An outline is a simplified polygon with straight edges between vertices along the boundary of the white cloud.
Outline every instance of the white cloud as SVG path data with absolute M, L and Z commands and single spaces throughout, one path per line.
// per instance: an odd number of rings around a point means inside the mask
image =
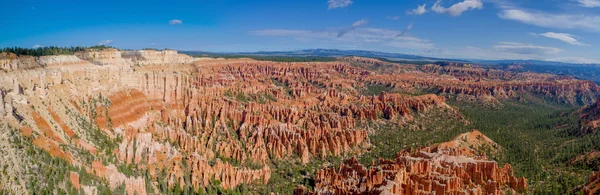
M 341 37 L 357 28 L 364 25 L 368 23 L 368 20 L 364 19 L 357 21 L 353 23 L 351 27 L 345 28 L 341 30 L 340 31 L 337 36 L 338 38 Z
M 31 47 L 34 49 L 38 49 L 36 48 L 44 47 L 38 44 L 35 45 Z
M 569 63 L 589 64 L 600 64 L 600 60 L 592 59 L 581 57 L 561 57 L 557 58 L 549 58 L 544 60 L 551 61 L 555 61 Z
M 397 37 L 399 38 L 395 38 L 392 42 L 387 43 L 387 45 L 400 48 L 411 49 L 419 49 L 425 51 L 437 50 L 436 49 L 434 45 L 431 41 L 427 40 L 425 40 L 413 37 Z
M 584 30 L 600 32 L 600 16 L 596 15 L 588 15 L 580 14 L 576 15 L 566 14 L 556 14 L 541 12 L 531 12 L 518 9 L 507 9 L 499 13 L 499 17 L 504 19 L 517 21 L 528 24 L 544 27 L 550 28 L 565 29 L 582 29 Z
M 182 20 L 176 19 L 171 20 L 169 21 L 169 25 L 178 25 L 182 24 Z
M 413 25 L 413 23 L 411 23 L 402 31 L 400 31 L 402 32 L 395 37 L 401 37 L 407 34 L 408 31 L 412 29 Z
M 435 12 L 439 14 L 449 13 L 452 16 L 458 16 L 462 14 L 464 12 L 469 10 L 478 9 L 482 9 L 483 7 L 483 3 L 479 0 L 465 0 L 461 2 L 455 4 L 447 8 L 443 7 L 440 5 L 442 0 L 438 0 L 432 7 L 431 9 Z
M 99 42 L 98 45 L 109 45 L 114 41 L 110 40 L 103 40 Z
M 328 0 L 328 9 L 342 8 L 345 7 L 349 6 L 354 2 L 351 0 Z
M 407 14 L 412 15 L 421 15 L 427 12 L 426 5 L 427 4 L 422 4 L 424 5 L 418 5 L 418 7 L 412 10 L 407 12 Z
M 579 3 L 580 6 L 589 8 L 600 7 L 600 0 L 574 0 Z
M 364 19 L 357 21 L 352 24 L 352 27 L 358 27 L 364 25 L 368 23 L 368 20 Z
M 539 46 L 513 42 L 500 42 L 492 48 L 496 49 L 494 51 L 509 53 L 525 55 L 531 55 L 535 56 L 546 55 L 556 54 L 562 51 L 561 49 L 552 47 Z
M 547 32 L 540 34 L 540 35 L 545 37 L 554 39 L 559 40 L 572 45 L 585 46 L 587 46 L 587 44 L 582 43 L 578 41 L 574 35 L 563 33 Z
M 452 58 L 473 59 L 496 60 L 537 60 L 556 61 L 570 63 L 599 63 L 600 60 L 580 57 L 566 56 L 558 56 L 555 54 L 550 55 L 546 54 L 535 53 L 531 54 L 531 52 L 519 52 L 521 53 L 513 52 L 511 53 L 503 51 L 504 50 L 493 48 L 480 48 L 471 46 L 467 46 L 462 48 L 454 48 L 445 52 L 441 55 L 436 57 Z M 527 45 L 521 43 L 501 42 L 497 45 Z M 522 53 L 530 53 L 528 54 L 520 54 Z
M 562 56 L 565 52 L 558 48 L 511 42 L 501 42 L 487 48 L 467 47 L 446 48 L 442 49 L 438 48 L 435 43 L 429 40 L 407 35 L 397 36 L 404 31 L 378 28 L 371 28 L 359 27 L 342 37 L 337 37 L 338 29 L 329 29 L 312 31 L 308 30 L 298 30 L 272 29 L 255 31 L 249 32 L 253 35 L 262 36 L 269 36 L 288 37 L 292 40 L 301 41 L 309 43 L 327 43 L 339 48 L 346 47 L 343 45 L 352 45 L 359 48 L 380 47 L 390 47 L 390 51 L 397 47 L 403 51 L 414 51 L 415 54 L 436 57 L 452 58 L 475 59 L 493 59 L 497 60 L 504 59 L 525 59 L 547 60 L 569 62 L 598 62 L 599 60 L 571 57 L 573 56 Z M 539 33 L 534 35 L 542 37 Z
M 386 19 L 391 20 L 399 20 L 400 18 L 400 16 L 386 16 Z
M 526 34 L 536 37 L 539 35 L 536 33 L 530 32 Z
M 338 31 L 331 29 L 317 31 L 299 30 L 295 30 L 273 29 L 254 31 L 250 34 L 264 36 L 270 36 L 291 37 L 297 40 L 314 40 L 318 42 L 334 42 L 340 44 L 349 42 L 359 44 L 384 44 L 387 46 L 417 50 L 427 50 L 434 49 L 435 45 L 431 41 L 409 36 L 398 36 L 403 31 L 375 28 L 356 28 L 342 37 L 338 37 Z

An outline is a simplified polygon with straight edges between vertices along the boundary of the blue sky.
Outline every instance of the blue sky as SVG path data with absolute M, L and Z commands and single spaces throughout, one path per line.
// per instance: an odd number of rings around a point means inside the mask
M 600 63 L 600 0 L 304 0 L 300 1 L 264 0 L 243 1 L 239 0 L 146 1 L 74 1 L 40 1 L 25 0 L 2 4 L 0 11 L 3 15 L 0 19 L 0 47 L 71 46 L 87 46 L 105 44 L 120 48 L 137 49 L 150 47 L 221 52 L 277 51 L 316 48 L 355 49 L 415 54 L 436 57 L 475 59 L 532 59 L 592 63 Z

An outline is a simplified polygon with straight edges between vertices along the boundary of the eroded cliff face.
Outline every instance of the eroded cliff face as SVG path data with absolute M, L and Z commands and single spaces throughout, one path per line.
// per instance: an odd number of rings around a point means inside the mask
M 174 50 L 164 50 L 160 51 L 150 50 L 137 50 L 133 51 L 122 51 L 122 57 L 126 59 L 130 59 L 137 65 L 166 65 L 183 64 L 187 64 L 191 63 L 195 61 L 195 59 L 189 56 L 182 54 L 178 54 L 178 52 Z
M 9 126 L 35 146 L 99 178 L 104 178 L 111 189 L 123 187 L 128 194 L 148 194 L 153 189 L 192 185 L 194 192 L 216 184 L 228 190 L 244 184 L 268 184 L 274 169 L 272 161 L 288 161 L 299 165 L 333 157 L 347 158 L 365 153 L 371 144 L 368 136 L 375 132 L 361 124 L 377 122 L 405 125 L 421 114 L 434 110 L 453 110 L 456 115 L 461 115 L 446 103 L 446 98 L 455 95 L 488 99 L 519 97 L 519 93 L 546 94 L 550 97 L 575 101 L 596 95 L 597 88 L 595 84 L 568 78 L 536 74 L 483 73 L 480 69 L 466 70 L 420 71 L 414 66 L 406 66 L 364 58 L 348 58 L 334 62 L 304 63 L 288 63 L 257 61 L 246 59 L 198 59 L 168 51 L 121 51 L 108 49 L 80 52 L 73 56 L 11 57 L 7 72 L 0 72 L 0 115 L 3 124 Z M 475 149 L 485 146 L 496 151 L 499 147 L 483 135 L 472 133 L 454 141 L 399 154 L 395 161 L 381 161 L 367 169 L 352 159 L 346 163 L 343 170 L 325 169 L 317 173 L 317 192 L 394 192 L 423 192 L 435 189 L 445 192 L 503 193 L 509 188 L 520 191 L 526 188 L 526 181 L 513 177 L 509 165 L 501 168 Z M 433 89 L 437 93 L 417 96 L 382 92 L 375 95 L 366 95 L 362 92 L 372 84 L 384 85 L 396 89 Z M 23 174 L 18 182 L 8 179 L 15 192 L 22 192 L 27 182 Z M 84 191 L 92 193 L 98 190 L 98 184 L 78 184 Z M 7 152 L 10 162 L 26 161 L 30 159 Z M 13 60 L 34 61 L 37 66 L 14 65 Z M 149 183 L 130 169 L 147 175 Z M 475 81 L 464 75 L 470 75 L 483 78 Z M 378 71 L 378 67 L 384 67 L 392 71 Z M 71 183 L 76 184 L 77 178 L 74 174 Z M 515 80 L 495 78 L 504 76 Z
M 37 57 L 31 56 L 20 56 L 10 53 L 0 53 L 0 69 L 6 72 L 10 71 L 30 69 L 41 68 L 64 68 L 69 66 L 80 67 L 85 67 L 91 65 L 129 66 L 134 65 L 140 66 L 155 65 L 175 65 L 190 64 L 201 59 L 181 54 L 174 50 L 164 50 L 160 51 L 150 50 L 139 50 L 123 51 L 108 48 L 110 49 L 90 49 L 86 51 L 77 52 L 73 55 L 61 55 L 41 56 Z
M 588 183 L 587 183 L 584 185 L 582 190 L 583 194 L 587 195 L 591 195 L 600 193 L 600 172 L 595 172 L 597 173 L 593 173 L 589 178 Z
M 40 66 L 35 62 L 35 58 L 30 56 L 18 57 L 17 55 L 10 53 L 6 53 L 2 52 L 1 54 L 0 52 L 0 66 L 3 71 L 10 71 L 20 69 L 28 69 L 39 68 Z
M 451 142 L 443 143 L 433 147 L 426 148 L 416 151 L 400 151 L 395 160 L 381 159 L 377 162 L 373 162 L 369 167 L 362 166 L 354 157 L 339 165 L 339 168 L 328 168 L 320 170 L 316 173 L 314 192 L 308 192 L 302 188 L 296 189 L 295 194 L 313 193 L 318 194 L 500 194 L 522 192 L 527 189 L 527 179 L 514 177 L 510 164 L 500 167 L 496 162 L 487 160 L 486 156 L 473 155 L 478 149 L 472 148 L 473 144 L 482 145 L 495 145 L 490 139 L 475 131 L 460 136 Z M 467 147 L 466 143 L 470 143 Z
M 0 113 L 6 121 L 32 139 L 34 145 L 74 165 L 84 167 L 89 173 L 107 179 L 112 189 L 124 185 L 128 193 L 146 194 L 145 181 L 137 176 L 121 173 L 114 167 L 134 165 L 155 180 L 164 179 L 170 188 L 190 184 L 198 190 L 219 181 L 221 187 L 229 189 L 241 184 L 268 183 L 272 171 L 269 162 L 273 160 L 289 160 L 304 163 L 333 156 L 345 156 L 362 153 L 370 145 L 367 130 L 357 126 L 358 122 L 383 120 L 401 123 L 411 120 L 414 114 L 437 108 L 451 109 L 445 102 L 445 98 L 435 95 L 412 96 L 382 93 L 378 96 L 362 96 L 356 88 L 365 85 L 355 78 L 372 73 L 341 63 L 287 63 L 259 62 L 247 59 L 235 60 L 201 60 L 191 64 L 183 63 L 191 59 L 172 52 L 152 52 L 128 53 L 115 50 L 104 50 L 76 54 L 69 63 L 49 57 L 44 57 L 47 69 L 17 70 L 2 74 L 2 105 Z M 101 158 L 116 157 L 116 161 L 103 163 L 82 158 L 81 150 Z M 130 62 L 144 62 L 142 67 Z
M 580 112 L 581 112 L 579 119 L 579 125 L 580 129 L 579 133 L 582 135 L 585 135 L 598 132 L 599 129 L 600 131 L 600 99 L 599 99 L 593 104 L 589 105 L 582 108 Z
M 598 96 L 600 89 L 596 84 L 590 81 L 577 80 L 570 77 L 560 76 L 548 74 L 530 73 L 517 73 L 492 69 L 487 69 L 465 66 L 458 66 L 449 64 L 435 65 L 432 64 L 421 67 L 421 72 L 411 72 L 396 74 L 394 76 L 384 75 L 370 75 L 363 79 L 371 84 L 387 86 L 406 91 L 410 91 L 416 89 L 423 89 L 443 95 L 450 96 L 464 102 L 478 102 L 485 105 L 491 105 L 498 104 L 500 99 L 514 98 L 519 99 L 523 93 L 529 93 L 543 96 L 557 102 L 566 104 L 581 105 L 590 104 L 594 102 Z

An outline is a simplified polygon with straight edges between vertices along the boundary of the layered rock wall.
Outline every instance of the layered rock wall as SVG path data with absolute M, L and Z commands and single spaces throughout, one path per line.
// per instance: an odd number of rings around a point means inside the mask
M 427 152 L 427 148 L 420 151 L 405 151 L 399 152 L 395 160 L 387 160 L 381 159 L 367 168 L 359 163 L 357 159 L 352 158 L 343 163 L 337 168 L 327 168 L 317 171 L 315 179 L 315 192 L 309 192 L 301 188 L 296 190 L 296 194 L 314 193 L 319 194 L 504 194 L 508 192 L 524 192 L 527 188 L 527 179 L 514 177 L 510 164 L 500 167 L 496 162 L 486 160 L 485 156 L 464 156 L 460 151 L 452 155 L 445 154 L 441 150 L 434 153 Z M 474 150 L 469 148 L 456 149 L 464 146 L 455 145 L 456 151 Z M 465 136 L 472 136 L 473 132 L 460 136 L 456 139 L 461 139 Z M 484 136 L 484 140 L 490 139 Z M 468 151 L 468 155 L 474 153 Z M 448 143 L 439 145 L 448 145 Z

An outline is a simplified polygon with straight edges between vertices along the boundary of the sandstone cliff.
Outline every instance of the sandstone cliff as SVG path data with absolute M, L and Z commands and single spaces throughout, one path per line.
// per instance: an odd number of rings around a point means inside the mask
M 416 89 L 421 89 L 435 92 L 439 94 L 455 97 L 457 100 L 469 102 L 480 102 L 488 105 L 493 104 L 497 104 L 499 99 L 518 98 L 520 93 L 529 93 L 543 96 L 561 103 L 579 105 L 591 104 L 595 101 L 600 91 L 600 87 L 590 81 L 579 80 L 568 77 L 547 74 L 529 73 L 516 73 L 499 70 L 459 66 L 426 65 L 421 68 L 422 72 L 413 72 L 397 74 L 393 76 L 387 75 L 371 75 L 363 79 L 367 82 L 373 85 L 381 85 L 403 90 L 408 91 Z
M 315 181 L 315 194 L 504 194 L 508 192 L 524 192 L 527 188 L 527 180 L 523 178 L 516 178 L 510 165 L 500 166 L 495 162 L 487 160 L 484 156 L 464 156 L 461 152 L 450 154 L 445 154 L 444 150 L 433 151 L 429 148 L 421 151 L 405 151 L 399 152 L 395 160 L 389 160 L 381 159 L 373 164 L 368 168 L 362 165 L 354 158 L 349 159 L 337 168 L 328 168 L 317 171 Z M 476 131 L 457 137 L 456 142 L 467 137 L 480 136 L 480 140 L 490 140 Z M 465 151 L 472 150 L 471 146 L 453 145 L 454 151 Z M 300 187 L 295 193 L 299 194 L 310 193 Z M 472 155 L 472 152 L 467 152 L 466 155 Z
M 268 184 L 274 168 L 271 162 L 281 160 L 304 164 L 336 157 L 349 157 L 363 154 L 371 146 L 370 129 L 361 124 L 373 122 L 403 125 L 415 121 L 415 117 L 432 110 L 453 108 L 446 104 L 446 98 L 458 95 L 485 99 L 516 98 L 521 93 L 542 94 L 560 101 L 577 102 L 597 96 L 598 88 L 594 83 L 550 75 L 499 73 L 477 69 L 437 67 L 419 71 L 415 66 L 401 67 L 396 64 L 363 58 L 351 58 L 336 62 L 298 63 L 265 62 L 246 59 L 198 59 L 179 54 L 175 51 L 121 51 L 108 49 L 80 52 L 73 56 L 56 56 L 34 57 L 6 55 L 2 62 L 7 71 L 0 73 L 0 121 L 18 130 L 37 147 L 102 179 L 111 188 L 124 185 L 128 193 L 148 194 L 162 181 L 170 188 L 177 186 L 192 186 L 196 192 L 217 183 L 223 188 L 232 189 L 245 184 Z M 431 190 L 446 192 L 501 193 L 511 189 L 520 191 L 526 188 L 526 181 L 513 176 L 510 166 L 500 167 L 494 162 L 486 160 L 481 148 L 497 151 L 502 149 L 480 133 L 474 132 L 453 141 L 399 154 L 395 161 L 382 160 L 367 169 L 351 159 L 340 169 L 324 169 L 317 174 L 317 192 L 363 193 L 374 192 L 423 192 Z M 416 96 L 390 92 L 367 95 L 361 92 L 370 85 L 382 85 L 394 89 L 432 89 L 436 93 Z M 126 173 L 129 168 L 146 174 L 149 180 Z M 93 192 L 97 186 L 82 185 L 80 189 Z M 388 72 L 375 71 L 379 66 L 397 70 Z
M 579 125 L 580 129 L 579 133 L 582 135 L 585 135 L 598 132 L 599 129 L 600 131 L 600 100 L 599 98 L 596 102 L 596 103 L 586 106 L 580 111 L 581 113 L 579 119 Z
M 133 51 L 122 51 L 122 58 L 129 59 L 135 63 L 133 64 L 144 65 L 164 65 L 183 64 L 187 64 L 192 63 L 197 60 L 189 56 L 182 54 L 178 54 L 178 52 L 174 50 L 164 50 L 160 51 L 150 50 L 137 50 Z

